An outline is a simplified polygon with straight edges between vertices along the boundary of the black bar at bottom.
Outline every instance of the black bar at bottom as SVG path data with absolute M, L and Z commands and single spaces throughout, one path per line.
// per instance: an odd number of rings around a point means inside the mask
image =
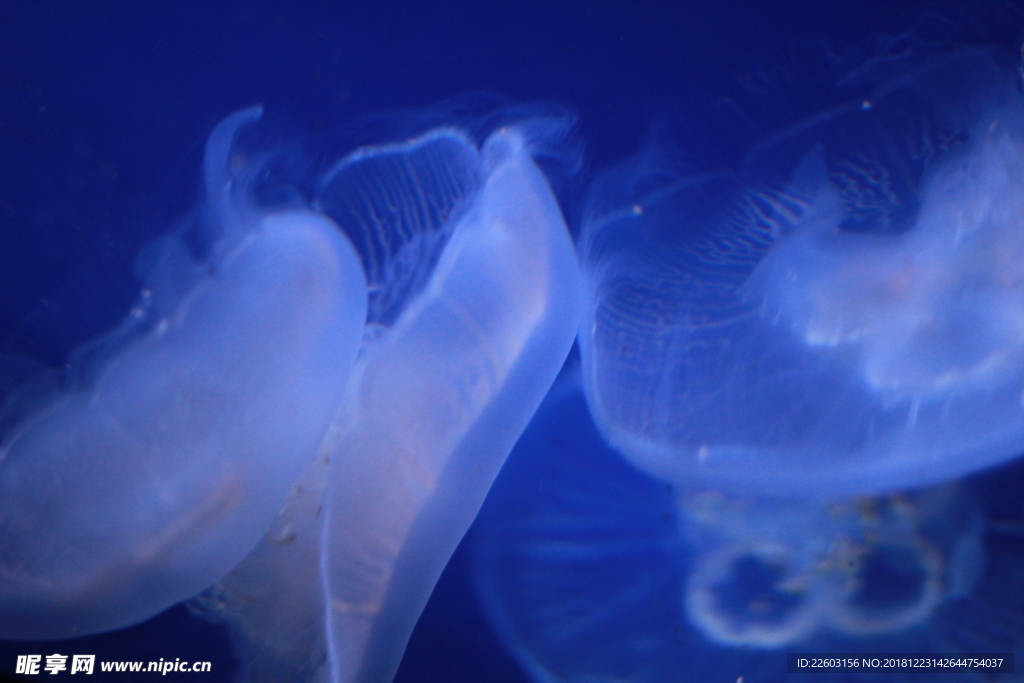
M 887 671 L 909 672 L 914 671 L 982 671 L 996 673 L 1014 673 L 1014 653 L 970 653 L 942 655 L 930 653 L 787 653 L 788 673 L 835 671 L 849 672 L 864 671 L 868 672 Z

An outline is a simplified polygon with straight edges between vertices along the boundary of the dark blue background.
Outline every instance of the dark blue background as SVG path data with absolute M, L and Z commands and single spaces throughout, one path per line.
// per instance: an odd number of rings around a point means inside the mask
M 584 177 L 637 150 L 653 121 L 684 105 L 695 94 L 724 89 L 754 66 L 787 63 L 796 45 L 822 44 L 838 50 L 876 34 L 900 30 L 925 3 L 888 0 L 720 0 L 700 2 L 601 1 L 579 2 L 484 0 L 457 2 L 196 2 L 184 1 L 53 2 L 4 0 L 0 5 L 0 352 L 23 352 L 55 365 L 65 362 L 68 350 L 121 320 L 138 291 L 131 270 L 139 247 L 174 224 L 199 198 L 199 168 L 205 136 L 226 114 L 253 103 L 265 103 L 269 118 L 312 134 L 339 126 L 354 115 L 385 110 L 409 110 L 470 91 L 493 92 L 517 101 L 554 100 L 580 114 L 580 138 L 586 146 Z M 398 681 L 520 681 L 522 675 L 490 634 L 466 586 L 464 552 L 460 549 L 440 582 L 411 641 Z M 180 606 L 136 628 L 81 641 L 40 646 L 0 643 L 0 672 L 12 672 L 15 653 L 93 652 L 107 659 L 208 659 L 214 662 L 212 676 L 188 675 L 195 680 L 226 680 L 234 664 L 222 631 L 193 619 Z

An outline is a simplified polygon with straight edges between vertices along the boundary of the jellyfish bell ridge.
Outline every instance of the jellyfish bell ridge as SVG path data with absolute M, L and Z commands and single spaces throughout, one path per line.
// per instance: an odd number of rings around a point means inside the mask
M 637 467 L 680 486 L 704 485 L 757 494 L 820 490 L 831 495 L 870 494 L 939 482 L 1016 456 L 1024 442 L 1018 427 L 1024 376 L 1017 358 L 1021 338 L 1015 230 L 1020 221 L 1021 97 L 1014 72 L 984 49 L 964 48 L 880 60 L 839 85 L 869 91 L 764 138 L 733 168 L 706 170 L 647 152 L 609 172 L 594 185 L 580 238 L 587 294 L 580 341 L 588 400 L 603 432 Z M 610 207 L 608 187 L 619 199 Z
M 13 638 L 55 638 L 108 630 L 138 622 L 203 589 L 235 565 L 259 540 L 294 480 L 311 459 L 334 415 L 357 351 L 365 318 L 366 283 L 354 249 L 330 221 L 309 211 L 259 212 L 240 207 L 245 198 L 219 192 L 207 198 L 220 231 L 205 270 L 171 237 L 161 241 L 147 262 L 160 265 L 152 282 L 160 316 L 133 336 L 111 338 L 111 349 L 86 382 L 74 383 L 9 435 L 0 464 L 2 583 L 3 636 Z M 238 127 L 258 119 L 258 109 L 230 116 L 211 136 L 206 163 L 208 188 L 230 187 L 225 163 Z M 179 288 L 165 296 L 158 290 L 167 283 Z
M 480 146 L 463 130 L 443 126 L 401 142 L 362 148 L 333 165 L 318 186 L 317 205 L 350 235 L 365 265 L 371 287 L 371 325 L 338 414 L 316 460 L 307 469 L 266 538 L 249 557 L 201 599 L 200 611 L 228 623 L 248 667 L 279 671 L 281 677 L 324 676 L 336 681 L 389 679 L 393 675 L 412 628 L 442 568 L 477 511 L 499 467 L 560 368 L 575 335 L 579 305 L 579 276 L 575 253 L 554 195 L 532 156 L 536 122 L 521 127 L 515 122 L 499 127 Z M 276 607 L 286 595 L 292 602 L 284 614 Z

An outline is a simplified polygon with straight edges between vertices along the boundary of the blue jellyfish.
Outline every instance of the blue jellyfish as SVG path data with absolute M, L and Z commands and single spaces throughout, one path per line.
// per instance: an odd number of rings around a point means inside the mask
M 688 486 L 695 483 L 751 493 L 815 491 L 835 495 L 878 493 L 941 482 L 1013 458 L 1024 449 L 1024 271 L 1020 270 L 1024 205 L 1024 110 L 1018 57 L 992 48 L 931 45 L 886 52 L 841 78 L 827 109 L 753 141 L 732 166 L 714 167 L 655 148 L 599 178 L 593 186 L 580 237 L 587 301 L 579 339 L 588 401 L 602 434 L 637 467 L 661 479 Z
M 251 550 L 275 517 L 292 484 L 313 457 L 340 404 L 362 339 L 367 295 L 362 267 L 353 246 L 324 215 L 308 210 L 263 211 L 249 201 L 250 169 L 235 169 L 231 146 L 238 130 L 261 116 L 259 107 L 229 116 L 208 138 L 205 167 L 206 197 L 199 230 L 177 232 L 154 245 L 144 254 L 146 284 L 139 304 L 120 327 L 79 351 L 60 391 L 41 391 L 31 375 L 7 395 L 2 411 L 8 416 L 0 445 L 0 634 L 5 638 L 55 638 L 94 633 L 135 623 L 197 593 L 226 573 Z
M 555 386 L 513 452 L 473 528 L 474 580 L 481 603 L 500 637 L 533 681 L 774 681 L 786 678 L 786 652 L 1019 652 L 1024 645 L 1024 570 L 1019 495 L 998 509 L 992 490 L 998 486 L 1005 498 L 1018 491 L 1024 472 L 1020 467 L 977 481 L 961 480 L 904 493 L 830 498 L 782 498 L 729 493 L 715 488 L 679 488 L 640 472 L 605 442 L 589 413 L 578 369 L 569 369 Z M 939 680 L 974 681 L 972 672 L 930 673 Z
M 121 327 L 83 348 L 62 388 L 29 379 L 7 391 L 0 426 L 0 634 L 11 639 L 48 639 L 100 632 L 132 624 L 209 589 L 194 605 L 202 614 L 228 624 L 250 676 L 297 680 L 391 680 L 412 629 L 446 562 L 475 516 L 498 470 L 563 365 L 578 328 L 582 289 L 576 254 L 553 192 L 534 157 L 554 152 L 569 123 L 567 117 L 518 117 L 478 138 L 457 127 L 441 127 L 402 141 L 357 149 L 317 176 L 312 190 L 304 180 L 276 178 L 276 152 L 251 152 L 239 141 L 262 115 L 259 107 L 232 114 L 209 136 L 204 165 L 206 199 L 191 221 L 144 250 L 138 260 L 145 284 L 138 304 Z
M 1019 53 L 983 46 L 894 41 L 840 79 L 809 114 L 778 126 L 767 106 L 735 128 L 734 147 L 701 152 L 701 136 L 675 150 L 661 138 L 637 157 L 599 176 L 589 191 L 578 242 L 585 285 L 579 368 L 567 369 L 514 451 L 475 528 L 475 580 L 482 604 L 509 649 L 534 681 L 779 681 L 787 678 L 786 652 L 1024 652 L 1024 599 L 1019 502 L 1004 516 L 976 491 L 992 482 L 964 477 L 1003 464 L 1006 491 L 1020 491 L 1021 471 L 1007 463 L 1024 451 L 1024 250 L 1024 110 Z M 734 100 L 717 110 L 716 122 L 736 125 L 744 108 Z M 975 681 L 975 671 L 934 673 L 939 680 Z M 879 673 L 876 680 L 898 680 L 902 673 Z M 824 672 L 813 680 L 848 680 Z
M 384 681 L 393 678 L 411 631 L 449 557 L 474 518 L 498 470 L 560 369 L 575 336 L 581 292 L 576 256 L 557 203 L 530 150 L 561 123 L 537 119 L 496 128 L 480 146 L 464 131 L 445 127 L 399 143 L 360 149 L 338 162 L 319 184 L 318 203 L 358 244 L 370 283 L 370 315 L 362 349 L 337 416 L 319 451 L 293 489 L 280 514 L 255 551 L 196 603 L 202 613 L 228 623 L 242 657 L 246 676 L 266 680 Z

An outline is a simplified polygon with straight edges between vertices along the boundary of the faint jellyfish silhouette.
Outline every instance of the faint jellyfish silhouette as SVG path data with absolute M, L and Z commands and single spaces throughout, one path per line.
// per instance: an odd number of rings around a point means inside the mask
M 907 493 L 832 499 L 770 498 L 705 489 L 680 490 L 636 471 L 603 441 L 588 412 L 578 377 L 571 370 L 560 379 L 515 448 L 473 528 L 475 583 L 483 607 L 499 636 L 533 681 L 623 680 L 659 683 L 678 680 L 778 680 L 786 670 L 786 652 L 1013 652 L 1024 644 L 1022 534 L 1002 532 L 992 510 L 974 492 L 999 484 L 1007 494 L 1018 487 L 1024 470 L 978 482 L 947 484 Z M 950 672 L 943 680 L 963 680 L 963 672 Z

